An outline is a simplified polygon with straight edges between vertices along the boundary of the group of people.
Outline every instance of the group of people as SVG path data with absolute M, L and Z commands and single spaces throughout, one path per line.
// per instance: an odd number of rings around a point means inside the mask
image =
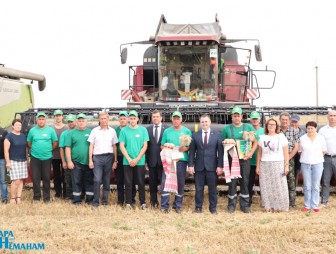
M 18 118 L 13 120 L 11 134 L 0 128 L 0 178 L 2 203 L 7 203 L 6 171 L 9 171 L 11 182 L 9 203 L 20 203 L 24 179 L 28 177 L 27 163 L 29 156 L 33 183 L 33 202 L 51 202 L 50 191 L 51 167 L 53 170 L 55 198 L 69 199 L 73 204 L 78 205 L 84 201 L 94 207 L 108 204 L 111 174 L 114 170 L 117 184 L 117 204 L 128 209 L 135 209 L 135 196 L 138 189 L 139 208 L 143 210 L 147 209 L 145 190 L 145 173 L 149 170 L 150 207 L 159 209 L 164 213 L 168 213 L 171 207 L 177 213 L 181 213 L 182 209 L 185 183 L 187 173 L 194 175 L 195 185 L 195 213 L 201 213 L 203 208 L 205 184 L 208 186 L 209 205 L 208 209 L 213 214 L 217 214 L 217 184 L 219 176 L 224 175 L 228 186 L 228 199 L 227 212 L 234 213 L 237 205 L 237 187 L 239 183 L 239 209 L 245 213 L 251 213 L 253 189 L 257 173 L 259 179 L 262 205 L 266 211 L 287 211 L 296 206 L 296 188 L 299 168 L 301 168 L 304 181 L 304 211 L 320 212 L 320 182 L 322 177 L 322 206 L 328 206 L 330 181 L 336 170 L 336 110 L 328 111 L 328 124 L 317 131 L 317 123 L 313 121 L 306 122 L 306 132 L 300 129 L 299 116 L 283 112 L 280 116 L 280 122 L 273 118 L 268 119 L 264 127 L 260 126 L 261 115 L 255 110 L 249 115 L 250 123 L 243 123 L 243 110 L 236 105 L 231 111 L 232 123 L 225 126 L 221 133 L 212 127 L 209 115 L 201 115 L 200 120 L 201 129 L 193 133 L 190 129 L 182 125 L 183 119 L 181 112 L 176 111 L 171 115 L 172 126 L 162 123 L 162 113 L 155 109 L 151 114 L 152 123 L 147 128 L 138 125 L 139 117 L 135 110 L 119 112 L 119 126 L 115 128 L 109 127 L 109 116 L 107 112 L 99 112 L 99 125 L 91 130 L 87 125 L 87 116 L 83 113 L 67 115 L 65 119 L 62 110 L 54 110 L 54 124 L 47 126 L 47 115 L 43 112 L 38 112 L 36 116 L 37 125 L 30 129 L 27 137 L 21 133 L 22 123 Z M 171 193 L 175 193 L 174 204 L 170 204 Z M 43 184 L 43 196 L 40 187 L 41 179 Z M 160 197 L 158 188 L 161 184 Z

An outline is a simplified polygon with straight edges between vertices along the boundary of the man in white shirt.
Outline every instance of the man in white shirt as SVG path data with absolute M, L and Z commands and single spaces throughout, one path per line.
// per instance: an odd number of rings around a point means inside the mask
M 336 110 L 332 110 L 328 112 L 327 118 L 328 120 L 328 124 L 320 129 L 319 132 L 325 138 L 327 146 L 327 152 L 324 157 L 324 161 L 323 165 L 324 167 L 322 179 L 322 207 L 326 207 L 328 205 L 330 190 L 330 182 L 334 173 L 336 177 Z
M 100 191 L 100 187 L 101 181 L 103 184 L 102 205 L 107 205 L 108 201 L 108 195 L 110 191 L 110 181 L 112 169 L 117 167 L 117 149 L 116 145 L 118 142 L 118 140 L 116 132 L 113 128 L 108 126 L 109 116 L 107 112 L 99 112 L 99 126 L 93 129 L 88 139 L 90 143 L 89 154 L 89 168 L 93 169 L 94 177 L 94 194 L 93 207 L 99 207 Z

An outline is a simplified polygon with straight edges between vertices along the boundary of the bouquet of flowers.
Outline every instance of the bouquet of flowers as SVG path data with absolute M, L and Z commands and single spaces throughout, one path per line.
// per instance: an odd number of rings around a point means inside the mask
M 192 139 L 189 135 L 183 134 L 185 135 L 181 135 L 179 139 L 180 143 L 181 146 L 188 147 L 190 144 Z
M 252 147 L 252 143 L 255 139 L 255 132 L 253 131 L 249 131 L 251 132 L 244 131 L 243 134 L 243 139 L 246 141 L 244 155 L 246 156 L 250 151 Z
M 247 141 L 254 141 L 255 137 L 255 132 L 253 131 L 249 131 L 251 132 L 244 131 L 243 134 L 243 139 Z

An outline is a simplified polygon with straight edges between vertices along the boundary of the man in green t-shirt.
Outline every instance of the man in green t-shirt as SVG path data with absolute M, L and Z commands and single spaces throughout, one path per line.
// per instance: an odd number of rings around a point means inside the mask
M 255 182 L 256 170 L 256 161 L 258 149 L 256 149 L 250 161 L 250 168 L 251 166 L 249 181 L 248 187 L 249 193 L 249 206 L 253 205 L 252 204 L 253 191 L 253 187 Z M 250 122 L 254 129 L 256 139 L 259 140 L 260 136 L 264 134 L 264 127 L 263 129 L 260 125 L 260 118 L 261 118 L 260 114 L 256 111 L 252 111 L 250 114 Z
M 131 110 L 128 114 L 129 114 L 129 125 L 121 129 L 119 138 L 120 148 L 121 151 L 124 156 L 123 160 L 124 170 L 125 189 L 126 199 L 126 209 L 130 209 L 134 208 L 132 201 L 132 192 L 133 180 L 135 177 L 138 187 L 140 205 L 140 209 L 144 210 L 146 209 L 145 192 L 145 153 L 147 149 L 147 143 L 149 140 L 148 133 L 146 128 L 142 126 L 138 126 L 138 114 L 135 110 Z
M 257 147 L 257 141 L 255 138 L 252 143 L 252 147 L 250 151 L 241 159 L 239 159 L 240 168 L 240 172 L 241 178 L 239 179 L 240 185 L 240 209 L 245 213 L 250 213 L 249 202 L 249 195 L 248 186 L 250 171 L 250 160 Z M 232 115 L 232 124 L 226 125 L 223 129 L 222 133 L 223 143 L 229 142 L 229 140 L 235 140 L 235 142 L 239 140 L 243 140 L 244 131 L 249 132 L 254 131 L 252 124 L 242 123 L 242 109 L 236 105 L 231 111 Z M 237 188 L 238 178 L 233 178 L 229 184 L 228 197 L 228 212 L 232 213 L 236 210 L 237 196 Z
M 76 126 L 76 116 L 72 114 L 70 114 L 66 116 L 66 121 L 68 125 L 68 129 L 63 132 L 62 133 L 60 137 L 59 143 L 60 155 L 62 162 L 62 166 L 64 170 L 64 181 L 66 188 L 65 187 L 64 199 L 68 200 L 72 200 L 72 185 L 71 170 L 68 169 L 67 164 L 67 159 L 65 155 L 65 141 L 69 131 L 73 130 Z
M 91 129 L 87 128 L 87 124 L 86 115 L 82 113 L 77 115 L 77 128 L 76 128 L 68 133 L 65 141 L 67 164 L 67 168 L 72 171 L 72 176 L 73 200 L 73 204 L 77 205 L 81 203 L 82 183 L 85 187 L 86 203 L 92 204 L 93 198 L 93 171 L 89 167 L 89 148 L 90 144 L 88 141 L 89 136 L 91 132 Z
M 33 201 L 40 201 L 41 197 L 40 182 L 42 178 L 43 186 L 43 199 L 46 203 L 50 202 L 50 178 L 51 170 L 52 150 L 58 147 L 57 136 L 55 130 L 50 127 L 46 125 L 46 121 L 47 115 L 43 112 L 38 112 L 36 116 L 37 125 L 32 128 L 29 132 L 27 138 L 27 144 L 30 151 L 31 158 L 30 163 L 32 172 L 33 184 Z
M 125 197 L 125 192 L 124 187 L 125 189 L 124 178 L 123 155 L 120 149 L 120 143 L 118 143 L 117 146 L 117 167 L 115 170 L 115 174 L 117 186 L 117 203 L 120 207 L 124 205 Z M 117 134 L 118 140 L 119 140 L 121 129 L 127 126 L 128 124 L 128 112 L 126 111 L 120 111 L 119 114 L 119 126 L 116 127 L 115 130 Z M 133 180 L 132 195 L 132 204 L 135 204 L 136 188 L 135 183 L 135 179 Z
M 170 145 L 173 145 L 179 147 L 179 152 L 183 152 L 183 156 L 176 164 L 176 171 L 178 192 L 175 196 L 175 199 L 173 204 L 173 208 L 177 213 L 181 213 L 182 206 L 184 193 L 184 188 L 185 184 L 186 174 L 188 159 L 188 154 L 189 146 L 182 146 L 180 143 L 180 135 L 189 135 L 191 138 L 192 132 L 187 128 L 182 125 L 182 115 L 180 111 L 175 111 L 172 115 L 172 126 L 166 129 L 163 135 L 161 143 L 161 149 L 168 148 L 174 148 Z M 166 175 L 164 170 L 162 174 L 161 189 L 161 211 L 166 214 L 169 210 L 170 192 L 164 191 L 164 188 L 166 180 Z

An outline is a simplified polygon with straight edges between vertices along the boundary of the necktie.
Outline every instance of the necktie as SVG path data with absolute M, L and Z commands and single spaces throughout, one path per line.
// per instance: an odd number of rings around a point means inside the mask
M 205 136 L 204 134 L 204 144 L 203 142 L 204 146 L 207 146 L 207 141 L 208 143 L 207 139 L 208 140 L 207 136 L 207 132 L 204 132 Z
M 158 127 L 160 126 L 156 125 L 155 126 L 154 138 L 156 142 L 157 144 L 158 142 Z

